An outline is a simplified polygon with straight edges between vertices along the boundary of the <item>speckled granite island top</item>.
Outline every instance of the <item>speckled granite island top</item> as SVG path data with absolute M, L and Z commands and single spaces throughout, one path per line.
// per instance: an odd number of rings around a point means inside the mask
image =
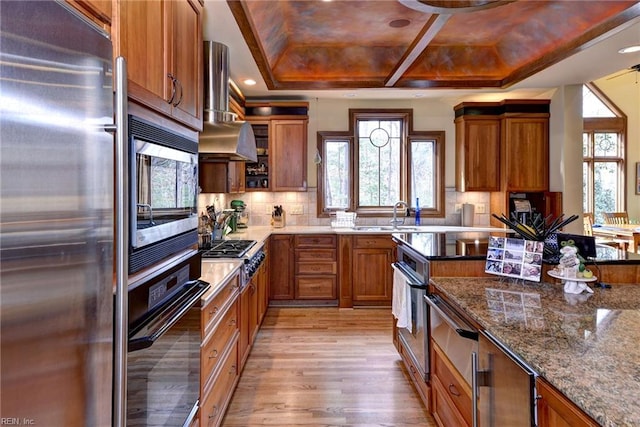
M 603 426 L 640 426 L 640 300 L 640 285 L 615 285 L 610 289 L 595 289 L 594 294 L 573 295 L 564 293 L 561 284 L 537 283 L 518 283 L 498 278 L 435 278 L 430 282 L 440 291 L 525 362 Z

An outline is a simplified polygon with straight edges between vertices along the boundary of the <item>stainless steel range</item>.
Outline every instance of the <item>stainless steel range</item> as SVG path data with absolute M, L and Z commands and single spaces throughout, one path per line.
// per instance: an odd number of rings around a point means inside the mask
M 208 261 L 230 259 L 243 259 L 243 264 L 241 274 L 241 287 L 248 283 L 263 262 L 266 256 L 263 249 L 263 244 L 253 240 L 213 240 L 201 254 L 204 261 Z

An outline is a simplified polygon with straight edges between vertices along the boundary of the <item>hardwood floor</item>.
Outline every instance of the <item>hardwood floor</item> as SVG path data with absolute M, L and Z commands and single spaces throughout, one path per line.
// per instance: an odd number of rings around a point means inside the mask
M 403 367 L 400 357 L 392 343 L 392 321 L 389 309 L 368 309 L 340 310 L 336 308 L 300 308 L 271 307 L 268 311 L 223 422 L 223 426 L 416 426 L 436 426 L 435 422 L 424 408 Z

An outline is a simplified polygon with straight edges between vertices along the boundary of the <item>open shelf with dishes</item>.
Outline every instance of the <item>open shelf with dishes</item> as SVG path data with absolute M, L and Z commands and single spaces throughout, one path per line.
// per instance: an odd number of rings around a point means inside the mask
M 268 122 L 255 122 L 252 126 L 256 142 L 257 158 L 257 162 L 247 162 L 245 169 L 245 189 L 249 191 L 256 190 L 269 190 L 269 184 L 270 180 L 269 171 L 269 126 Z

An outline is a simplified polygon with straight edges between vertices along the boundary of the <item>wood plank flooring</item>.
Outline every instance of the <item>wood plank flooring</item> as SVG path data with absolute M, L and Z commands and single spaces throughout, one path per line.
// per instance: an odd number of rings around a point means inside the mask
M 341 310 L 337 308 L 305 308 L 271 307 L 268 311 L 223 422 L 222 426 L 318 426 L 437 426 L 424 408 L 403 367 L 400 357 L 392 343 L 392 323 L 390 309 L 369 309 Z

